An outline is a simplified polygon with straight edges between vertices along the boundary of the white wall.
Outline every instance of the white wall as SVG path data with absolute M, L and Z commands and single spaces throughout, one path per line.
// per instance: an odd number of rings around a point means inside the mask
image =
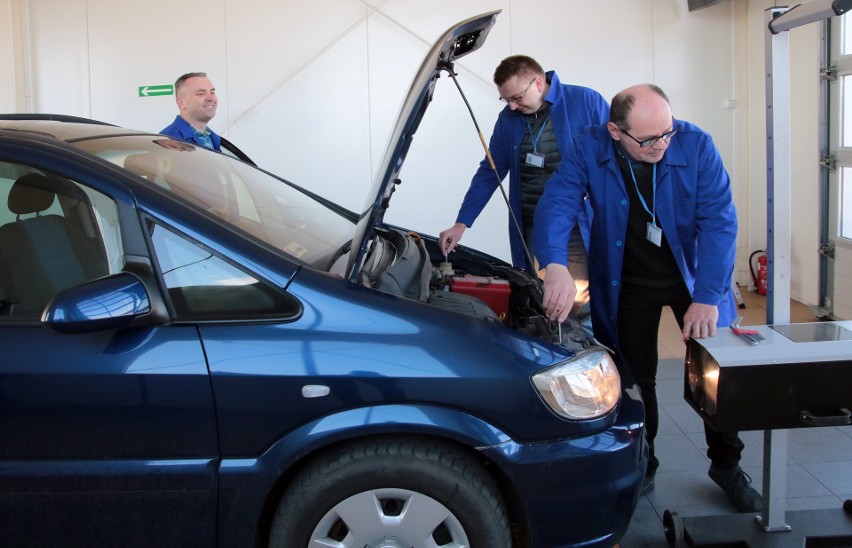
M 0 82 L 14 82 L 14 58 L 12 52 L 16 44 L 11 30 L 20 28 L 20 21 L 13 21 L 11 0 L 0 0 Z M 15 112 L 16 106 L 14 88 L 3 84 L 0 88 L 0 112 Z
M 330 195 L 347 207 L 359 210 L 384 150 L 395 115 L 417 66 L 433 40 L 457 20 L 495 9 L 503 10 L 483 49 L 457 63 L 458 78 L 487 139 L 501 105 L 490 77 L 501 59 L 516 52 L 532 55 L 547 69 L 556 69 L 563 81 L 594 87 L 608 98 L 634 82 L 655 82 L 670 94 L 675 116 L 697 123 L 713 135 L 732 178 L 741 222 L 737 280 L 748 283 L 748 253 L 765 245 L 765 168 L 763 112 L 763 10 L 772 5 L 771 0 L 730 0 L 690 14 L 684 0 L 257 0 L 152 0 L 142 3 L 108 0 L 0 0 L 0 13 L 18 8 L 24 59 L 15 65 L 8 54 L 0 51 L 0 78 L 14 71 L 32 91 L 23 102 L 6 99 L 22 95 L 0 82 L 0 108 L 83 115 L 149 131 L 160 131 L 176 114 L 173 97 L 138 98 L 138 86 L 170 83 L 185 71 L 207 71 L 219 90 L 220 107 L 211 127 L 235 142 L 263 166 L 310 189 Z M 483 153 L 471 119 L 451 80 L 444 79 L 415 139 L 387 220 L 434 234 L 453 223 L 462 196 Z M 463 242 L 507 259 L 506 213 L 502 198 L 497 194 L 466 236 Z M 793 296 L 811 304 L 816 301 L 815 249 L 808 228 L 794 245 Z M 793 131 L 802 130 L 803 150 L 815 150 L 816 137 L 806 120 L 816 120 L 812 78 L 794 90 L 794 97 L 808 107 Z M 796 36 L 796 55 L 808 65 L 816 49 L 813 36 Z M 802 167 L 803 188 L 815 188 L 810 179 L 811 167 Z M 0 41 L 11 25 L 0 23 Z
M 26 103 L 25 94 L 26 94 L 24 72 L 24 54 L 23 50 L 24 42 L 22 33 L 25 26 L 22 22 L 20 4 L 18 0 L 0 0 L 0 84 L 0 112 L 17 112 Z

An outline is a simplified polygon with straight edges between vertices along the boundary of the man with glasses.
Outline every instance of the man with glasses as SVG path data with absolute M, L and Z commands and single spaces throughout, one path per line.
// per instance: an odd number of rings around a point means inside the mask
M 499 115 L 490 140 L 490 152 L 495 165 L 493 169 L 487 157 L 483 159 L 471 182 L 453 226 L 439 233 L 439 244 L 446 254 L 453 250 L 467 228 L 471 227 L 504 177 L 509 173 L 509 200 L 512 214 L 509 219 L 509 236 L 513 265 L 533 272 L 535 265 L 528 264 L 525 244 L 531 248 L 532 227 L 534 211 L 546 182 L 554 172 L 562 156 L 576 134 L 590 126 L 607 122 L 610 107 L 599 93 L 586 87 L 562 84 L 554 71 L 545 72 L 533 58 L 521 54 L 505 58 L 496 68 L 493 79 L 501 99 L 506 105 Z M 571 254 L 572 273 L 579 284 L 587 278 L 586 247 L 589 223 L 585 213 L 575 228 L 563 242 L 563 251 Z M 582 323 L 589 317 L 588 294 L 584 284 L 579 292 L 573 318 Z M 519 233 L 512 215 L 524 233 Z
M 736 248 L 737 218 L 727 173 L 711 137 L 693 124 L 673 119 L 669 99 L 659 87 L 645 83 L 625 90 L 613 97 L 609 122 L 578 136 L 545 189 L 536 212 L 534 246 L 540 263 L 546 266 L 543 304 L 550 320 L 564 320 L 574 298 L 574 283 L 567 269 L 562 243 L 587 201 L 594 211 L 589 252 L 591 301 L 594 332 L 600 342 L 615 350 L 626 381 L 639 384 L 645 405 L 647 434 L 650 452 L 643 492 L 651 491 L 659 462 L 653 451 L 658 425 L 656 385 L 658 331 L 663 306 L 671 307 L 686 339 L 714 337 L 717 326 L 728 326 L 737 314 L 731 284 Z M 761 512 L 762 500 L 739 465 L 743 445 L 736 432 L 715 432 L 705 424 L 711 478 L 723 488 L 732 504 L 741 512 Z

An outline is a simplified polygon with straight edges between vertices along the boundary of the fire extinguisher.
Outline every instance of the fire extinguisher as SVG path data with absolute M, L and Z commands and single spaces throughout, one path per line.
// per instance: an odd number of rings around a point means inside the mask
M 767 261 L 767 257 L 764 250 L 757 250 L 751 254 L 749 260 L 751 273 L 757 294 L 763 295 L 767 295 L 768 274 Z M 763 253 L 757 258 L 758 267 L 756 276 L 752 264 L 752 258 L 759 253 Z

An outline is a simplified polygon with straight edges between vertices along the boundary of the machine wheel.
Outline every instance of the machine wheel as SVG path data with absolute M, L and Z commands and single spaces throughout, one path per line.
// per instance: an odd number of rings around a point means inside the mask
M 450 548 L 465 546 L 510 548 L 511 538 L 506 509 L 494 480 L 474 458 L 450 445 L 436 441 L 406 440 L 377 440 L 346 445 L 313 462 L 298 474 L 282 497 L 273 519 L 269 544 L 270 548 L 298 548 L 333 545 L 343 548 L 436 546 Z
M 682 521 L 677 512 L 666 510 L 663 515 L 663 525 L 665 536 L 669 546 L 672 548 L 680 548 L 685 546 L 685 542 L 684 531 Z
M 845 500 L 842 506 L 843 510 L 847 513 L 852 514 L 852 499 L 848 499 L 846 500 Z

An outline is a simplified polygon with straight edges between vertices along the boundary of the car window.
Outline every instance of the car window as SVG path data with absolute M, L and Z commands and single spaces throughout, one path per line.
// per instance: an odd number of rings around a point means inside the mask
M 110 198 L 86 186 L 59 175 L 8 162 L 0 162 L 0 319 L 39 317 L 47 303 L 60 291 L 87 281 L 122 271 L 124 260 L 116 205 Z
M 290 184 L 231 157 L 215 153 L 192 144 L 165 138 L 152 138 L 146 135 L 123 135 L 76 141 L 74 145 L 113 163 L 127 170 L 180 199 L 216 216 L 220 221 L 263 241 L 290 257 L 294 257 L 316 268 L 327 271 L 343 246 L 352 239 L 355 229 L 354 219 L 345 217 L 341 212 Z
M 261 281 L 196 243 L 157 223 L 151 223 L 151 236 L 157 260 L 177 320 L 239 320 L 295 317 L 300 311 L 300 306 L 295 299 Z

